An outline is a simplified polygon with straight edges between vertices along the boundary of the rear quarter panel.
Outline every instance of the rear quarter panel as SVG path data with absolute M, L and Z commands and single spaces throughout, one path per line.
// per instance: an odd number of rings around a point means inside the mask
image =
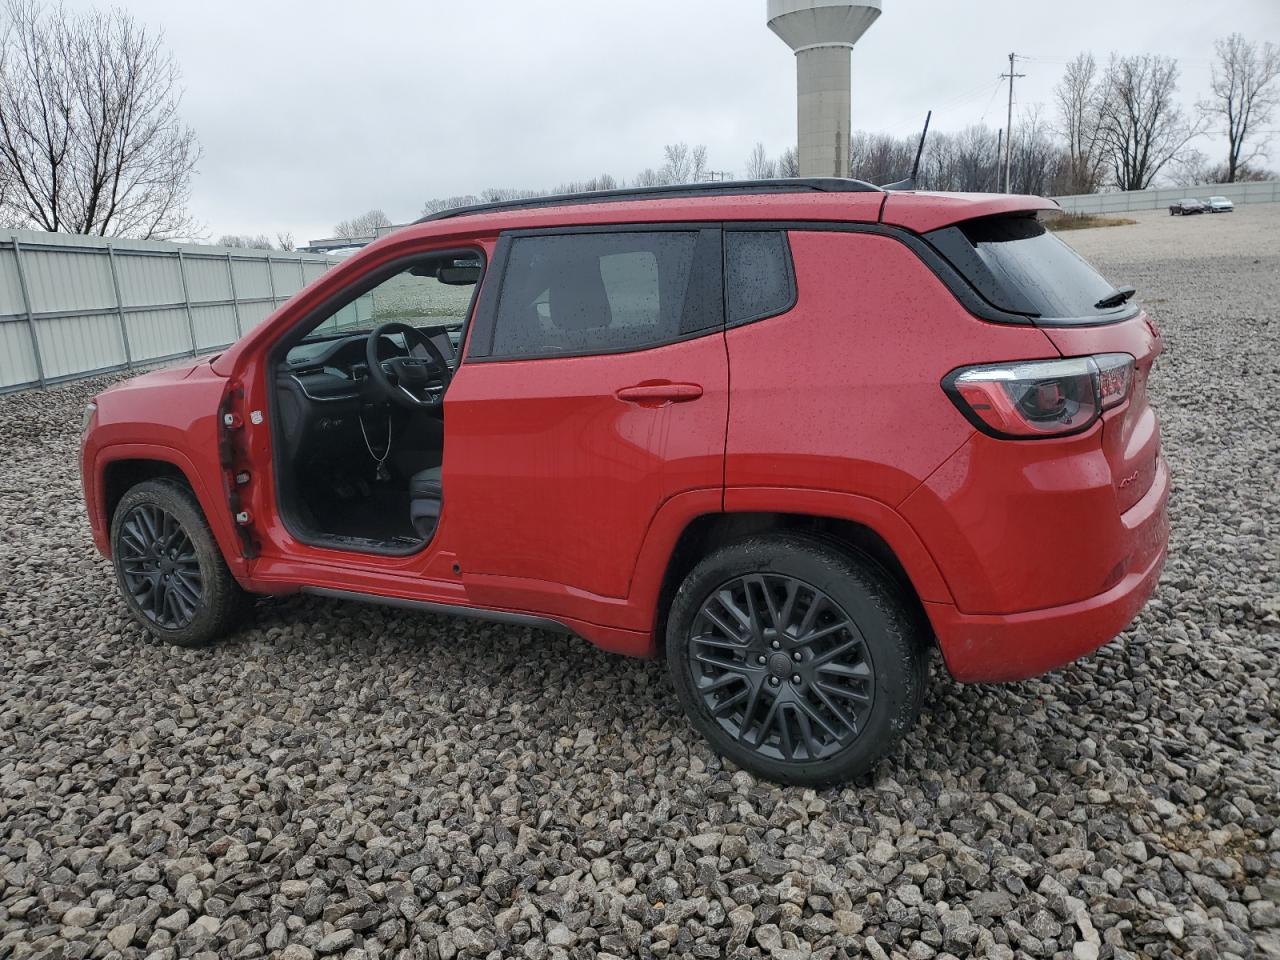
M 798 230 L 790 234 L 798 291 L 797 303 L 788 313 L 727 331 L 732 390 L 726 456 L 726 487 L 764 486 L 821 489 L 867 497 L 895 507 L 975 431 L 940 389 L 943 376 L 960 365 L 998 360 L 1056 357 L 1058 352 L 1042 332 L 1028 326 L 1001 326 L 973 318 L 913 251 L 889 236 L 852 232 Z

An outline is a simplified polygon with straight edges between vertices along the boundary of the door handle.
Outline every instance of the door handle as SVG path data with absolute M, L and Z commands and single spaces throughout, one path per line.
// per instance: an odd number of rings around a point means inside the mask
M 703 395 L 701 384 L 662 382 L 640 384 L 619 389 L 616 393 L 617 398 L 624 401 L 648 405 L 660 405 L 668 403 L 677 403 L 695 400 Z

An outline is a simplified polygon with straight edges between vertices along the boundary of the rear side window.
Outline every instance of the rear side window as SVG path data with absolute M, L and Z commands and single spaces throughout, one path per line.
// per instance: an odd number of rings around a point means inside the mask
M 1096 304 L 1115 294 L 1117 290 L 1077 253 L 1032 216 L 982 218 L 930 233 L 928 238 L 989 302 L 1003 310 L 1045 319 L 1093 322 L 1133 312 L 1132 303 L 1100 308 Z
M 518 358 L 615 352 L 640 349 L 674 340 L 720 324 L 718 304 L 708 301 L 709 291 L 718 296 L 718 233 L 692 230 L 565 234 L 515 238 L 511 244 L 496 316 L 491 357 Z M 703 275 L 708 264 L 712 266 L 710 279 Z
M 725 279 L 727 290 L 727 323 L 737 324 L 772 316 L 788 310 L 795 302 L 795 288 L 786 234 L 781 231 L 727 231 L 724 236 L 725 252 Z

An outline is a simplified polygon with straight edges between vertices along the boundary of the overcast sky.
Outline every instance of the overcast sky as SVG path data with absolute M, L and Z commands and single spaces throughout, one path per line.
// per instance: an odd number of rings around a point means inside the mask
M 607 172 L 623 178 L 661 162 L 663 143 L 706 143 L 711 168 L 740 174 L 756 140 L 776 154 L 795 141 L 795 57 L 765 25 L 766 0 L 347 0 L 217 0 L 125 0 L 124 6 L 148 26 L 161 28 L 184 74 L 183 113 L 205 150 L 193 188 L 192 209 L 211 234 L 292 231 L 300 242 L 330 235 L 334 222 L 378 206 L 398 223 L 417 217 L 425 198 L 477 192 L 488 186 L 546 187 Z M 1081 50 L 1164 53 L 1180 59 L 1183 97 L 1190 103 L 1206 92 L 1213 39 L 1236 30 L 1253 39 L 1280 42 L 1280 0 L 883 0 L 884 12 L 853 52 L 853 126 L 904 135 L 917 130 L 930 107 L 938 129 L 957 129 L 976 121 L 1004 124 L 1005 90 L 998 78 L 1010 50 L 1024 56 L 1015 92 L 1018 107 L 1049 103 L 1064 63 Z M 1200 146 L 1214 156 L 1226 148 L 1215 139 Z M 1280 160 L 1280 136 L 1271 162 Z

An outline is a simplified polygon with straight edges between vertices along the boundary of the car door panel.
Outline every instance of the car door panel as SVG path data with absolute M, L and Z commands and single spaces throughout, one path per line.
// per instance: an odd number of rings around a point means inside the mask
M 626 596 L 637 553 L 653 515 L 667 498 L 686 491 L 721 487 L 728 400 L 727 362 L 723 333 L 718 330 L 698 338 L 625 354 L 462 364 L 446 398 L 447 437 L 444 468 L 451 542 L 457 544 L 464 577 L 469 573 L 548 580 L 601 596 Z M 617 393 L 646 387 L 644 395 L 629 401 Z

